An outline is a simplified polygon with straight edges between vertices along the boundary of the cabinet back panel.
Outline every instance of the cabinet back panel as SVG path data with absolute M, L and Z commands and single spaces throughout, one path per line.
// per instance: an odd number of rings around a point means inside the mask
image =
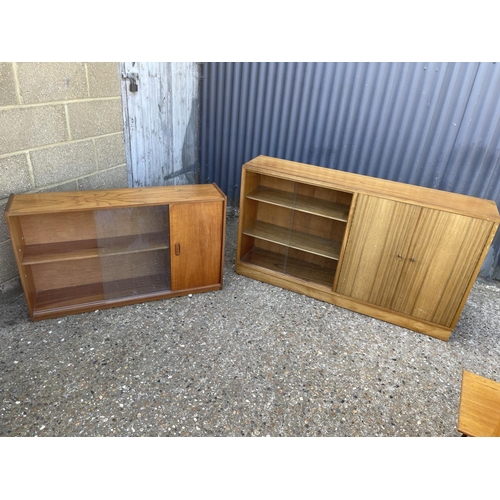
M 293 215 L 293 211 L 287 208 L 258 202 L 257 215 L 257 220 L 280 226 L 286 228 L 290 228 L 291 226 Z
M 264 240 L 262 240 L 255 238 L 255 242 L 254 246 L 274 253 L 283 255 L 283 259 L 287 255 L 290 249 L 288 247 L 271 242 Z
M 93 212 L 89 211 L 84 212 L 66 213 L 58 213 L 39 215 L 27 215 L 20 217 L 22 229 L 26 245 L 30 245 L 44 243 L 53 243 L 66 241 L 95 240 L 96 236 Z
M 284 246 L 275 244 L 264 240 L 255 239 L 255 246 L 251 249 L 250 253 L 261 255 L 269 255 L 272 262 L 271 268 L 276 271 L 283 272 L 284 267 L 285 263 L 288 253 L 288 248 Z
M 345 205 L 350 206 L 352 199 L 352 194 L 330 189 L 319 187 L 313 185 L 298 183 L 296 183 L 296 190 L 297 194 L 327 201 L 331 201 L 333 203 L 340 203 Z
M 315 264 L 319 266 L 331 269 L 335 269 L 337 266 L 337 261 L 333 259 L 328 258 L 291 248 L 288 253 L 288 256 L 295 259 Z
M 301 232 L 328 239 L 334 239 L 337 241 L 341 241 L 345 230 L 345 223 L 340 222 L 335 220 L 317 216 L 302 212 L 295 211 L 293 214 L 293 218 L 292 229 Z
M 276 255 L 281 255 L 284 262 L 289 257 L 293 259 L 315 264 L 319 266 L 331 269 L 335 269 L 337 266 L 337 261 L 307 252 L 305 252 L 263 240 L 255 239 L 255 248 L 270 252 Z
M 342 241 L 345 231 L 346 224 L 342 222 L 286 208 L 264 203 L 258 203 L 257 214 L 257 220 L 304 233 L 338 241 Z
M 158 250 L 145 253 L 135 253 L 101 257 L 101 264 L 103 281 L 108 282 L 145 276 L 151 276 L 159 274 L 164 274 L 167 272 L 169 263 L 168 252 L 164 250 Z
M 62 261 L 30 266 L 32 270 L 36 290 L 44 290 L 91 284 L 100 282 L 120 280 L 158 274 L 166 274 L 168 267 L 168 256 L 165 250 L 144 253 L 117 255 L 98 258 L 85 259 L 77 261 Z
M 168 206 L 154 206 L 150 207 L 138 207 L 107 210 L 98 210 L 94 212 L 94 216 L 96 227 L 97 238 L 108 238 L 132 235 L 138 235 L 152 233 L 159 233 L 163 232 L 167 234 L 169 230 L 168 223 Z
M 295 192 L 296 186 L 295 182 L 273 177 L 262 175 L 260 181 L 260 185 L 271 188 L 287 192 Z
M 74 261 L 63 261 L 31 266 L 35 286 L 37 291 L 41 291 L 51 289 L 63 288 L 101 282 L 102 281 L 101 266 L 98 258 L 81 260 L 76 265 Z

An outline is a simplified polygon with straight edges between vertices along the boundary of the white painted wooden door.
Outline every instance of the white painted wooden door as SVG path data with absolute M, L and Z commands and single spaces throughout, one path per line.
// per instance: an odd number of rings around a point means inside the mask
M 120 66 L 122 77 L 122 102 L 124 123 L 125 145 L 129 187 L 189 184 L 199 182 L 199 160 L 198 156 L 199 144 L 199 63 L 185 62 L 122 62 Z

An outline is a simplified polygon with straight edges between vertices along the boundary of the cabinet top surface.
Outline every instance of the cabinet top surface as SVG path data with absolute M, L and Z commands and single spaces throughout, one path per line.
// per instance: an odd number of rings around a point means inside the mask
M 388 198 L 400 201 L 438 209 L 455 212 L 483 219 L 499 222 L 500 216 L 495 201 L 429 188 L 357 174 L 291 161 L 261 155 L 244 164 L 244 168 L 249 169 L 255 172 L 287 179 L 355 193 L 359 193 Z
M 214 182 L 213 184 L 205 184 L 170 186 L 162 186 L 135 188 L 123 188 L 119 189 L 60 192 L 30 193 L 11 195 L 5 211 L 7 216 L 33 215 L 60 212 L 71 212 L 75 211 L 133 207 L 170 204 L 177 203 L 187 203 L 213 201 L 222 201 L 226 199 L 224 194 Z

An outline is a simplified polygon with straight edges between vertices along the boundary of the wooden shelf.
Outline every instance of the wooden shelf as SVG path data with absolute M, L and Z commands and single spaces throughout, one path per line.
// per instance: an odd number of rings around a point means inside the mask
M 159 293 L 164 293 L 169 290 L 169 281 L 167 275 L 156 275 L 154 276 L 142 276 L 138 278 L 123 280 L 118 280 L 111 282 L 102 282 L 70 287 L 41 291 L 36 294 L 34 312 L 35 317 L 55 311 L 74 308 L 80 310 L 82 303 L 95 306 L 96 308 L 110 302 L 129 297 L 137 297 Z
M 347 221 L 349 212 L 349 207 L 338 203 L 333 203 L 328 201 L 284 191 L 259 186 L 245 197 L 249 199 L 288 208 L 315 215 L 345 222 Z
M 116 255 L 145 252 L 170 248 L 166 233 L 151 233 L 149 234 L 133 235 L 111 238 L 62 242 L 31 245 L 27 246 L 24 254 L 23 265 L 30 265 L 61 261 L 85 259 Z
M 338 260 L 340 253 L 341 246 L 340 242 L 319 237 L 281 227 L 276 225 L 260 221 L 254 221 L 248 228 L 243 231 L 243 234 L 299 250 L 331 259 Z
M 328 268 L 300 260 L 284 256 L 284 255 L 254 247 L 241 259 L 244 262 L 264 268 L 273 271 L 286 274 L 306 281 L 310 281 L 327 287 L 331 289 L 333 283 L 336 266 L 332 268 Z

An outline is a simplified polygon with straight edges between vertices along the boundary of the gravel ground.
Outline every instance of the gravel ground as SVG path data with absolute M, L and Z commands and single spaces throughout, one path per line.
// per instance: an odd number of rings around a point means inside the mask
M 30 322 L 22 290 L 12 290 L 0 296 L 0 436 L 402 436 L 459 436 L 457 425 L 462 369 L 500 381 L 500 318 L 498 314 L 500 283 L 477 280 L 455 330 L 448 343 L 235 274 L 237 215 L 229 213 L 227 227 L 224 290 L 34 322 Z

